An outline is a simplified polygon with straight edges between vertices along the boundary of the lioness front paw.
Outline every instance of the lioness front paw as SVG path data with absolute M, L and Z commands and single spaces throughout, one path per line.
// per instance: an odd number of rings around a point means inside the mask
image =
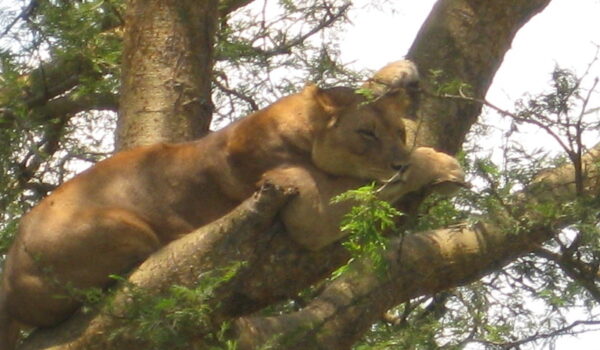
M 455 158 L 451 156 L 428 147 L 419 147 L 411 154 L 409 166 L 405 172 L 396 176 L 396 180 L 384 185 L 380 194 L 381 198 L 388 201 L 393 202 L 398 200 L 407 193 L 416 191 L 427 186 L 429 186 L 437 192 L 444 194 L 451 194 L 460 188 L 466 186 L 465 181 L 465 174 L 460 164 Z
M 412 159 L 428 170 L 424 179 L 429 179 L 428 183 L 436 192 L 450 195 L 462 187 L 467 187 L 465 180 L 465 173 L 457 159 L 445 153 L 435 151 L 433 148 L 425 147 L 421 147 L 416 149 Z

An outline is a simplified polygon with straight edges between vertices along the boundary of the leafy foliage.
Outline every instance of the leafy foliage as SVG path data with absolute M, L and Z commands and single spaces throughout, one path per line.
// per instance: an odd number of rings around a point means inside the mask
M 72 174 L 76 170 L 96 161 L 113 147 L 105 141 L 114 127 L 115 116 L 96 111 L 115 107 L 88 96 L 109 96 L 115 94 L 117 89 L 120 54 L 120 36 L 110 29 L 120 24 L 119 12 L 122 6 L 120 2 L 95 0 L 78 2 L 65 1 L 23 2 L 22 10 L 1 12 L 0 18 L 9 19 L 0 30 L 5 34 L 0 39 L 0 184 L 3 189 L 0 198 L 0 248 L 6 247 L 14 234 L 16 219 L 36 202 Z M 91 104 L 88 110 L 82 107 L 87 103 Z
M 187 349 L 190 339 L 200 336 L 199 330 L 215 328 L 214 321 L 210 317 L 211 310 L 209 302 L 214 296 L 220 286 L 233 278 L 244 264 L 236 262 L 229 267 L 209 272 L 200 277 L 198 285 L 192 288 L 176 285 L 171 286 L 166 292 L 157 295 L 153 292 L 133 285 L 129 286 L 128 293 L 131 301 L 125 311 L 119 310 L 119 317 L 125 320 L 120 328 L 114 330 L 110 338 L 126 337 L 142 340 L 147 343 L 148 349 Z M 226 334 L 228 327 L 227 323 L 222 323 L 215 333 L 201 335 L 208 341 L 207 348 L 215 350 L 231 350 L 236 348 L 235 342 L 227 339 Z M 124 279 L 114 276 L 119 279 L 126 283 Z
M 269 2 L 255 2 L 249 6 L 243 8 L 224 19 L 218 38 L 216 72 L 214 82 L 216 88 L 213 97 L 216 107 L 215 126 L 219 127 L 270 103 L 276 98 L 295 92 L 307 82 L 318 83 L 322 86 L 344 83 L 348 84 L 363 79 L 363 75 L 350 71 L 339 62 L 338 35 L 343 25 L 347 23 L 346 15 L 351 4 L 344 0 L 311 0 L 300 3 L 293 3 L 289 1 Z
M 480 146 L 490 137 L 484 124 L 468 144 L 463 164 L 469 175 L 469 181 L 475 188 L 471 191 L 462 191 L 459 196 L 450 200 L 432 196 L 423 203 L 420 217 L 410 230 L 420 231 L 451 225 L 458 222 L 477 222 L 482 217 L 494 219 L 496 225 L 509 234 L 516 234 L 542 226 L 555 231 L 555 236 L 533 253 L 518 259 L 505 268 L 494 272 L 476 283 L 410 301 L 393 309 L 367 333 L 355 349 L 498 349 L 535 349 L 553 346 L 560 337 L 589 330 L 598 330 L 597 316 L 600 299 L 597 272 L 600 265 L 600 243 L 598 198 L 581 193 L 564 202 L 545 201 L 543 193 L 554 188 L 537 188 L 539 179 L 547 169 L 571 164 L 577 167 L 577 158 L 522 144 L 520 132 L 530 132 L 534 128 L 549 135 L 556 145 L 555 149 L 574 155 L 587 149 L 585 134 L 597 129 L 598 115 L 585 109 L 586 102 L 596 85 L 584 88 L 584 77 L 578 77 L 572 72 L 557 68 L 552 74 L 551 90 L 530 98 L 526 104 L 517 103 L 517 113 L 505 112 L 500 114 L 513 119 L 504 135 L 504 143 L 499 154 L 484 154 L 491 151 Z M 522 198 L 524 189 L 535 192 L 540 199 L 524 209 L 513 205 Z M 457 94 L 461 84 L 453 84 L 449 89 L 439 93 Z M 586 125 L 577 131 L 576 125 Z
M 347 234 L 347 238 L 342 244 L 352 255 L 353 259 L 358 259 L 367 258 L 372 262 L 375 269 L 380 272 L 385 271 L 386 265 L 382 252 L 387 248 L 388 240 L 383 234 L 396 228 L 394 219 L 402 214 L 386 201 L 378 199 L 376 187 L 374 184 L 348 191 L 333 198 L 331 203 L 338 203 L 342 201 L 351 201 L 357 203 L 344 218 L 341 224 L 340 229 Z

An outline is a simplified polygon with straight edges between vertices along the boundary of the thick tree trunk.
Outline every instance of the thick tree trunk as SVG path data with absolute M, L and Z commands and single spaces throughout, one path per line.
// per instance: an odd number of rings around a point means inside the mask
M 441 72 L 440 83 L 460 82 L 469 85 L 465 92 L 479 99 L 484 98 L 496 72 L 503 60 L 505 54 L 518 30 L 532 17 L 541 11 L 549 4 L 551 0 L 532 0 L 528 1 L 514 0 L 439 0 L 421 28 L 407 56 L 416 62 L 420 70 L 425 88 L 430 91 L 435 91 L 431 77 L 432 71 Z M 420 125 L 416 144 L 432 146 L 451 154 L 456 153 L 460 148 L 466 134 L 481 112 L 481 105 L 468 102 L 444 100 L 430 96 L 424 96 L 420 112 Z
M 218 17 L 218 0 L 195 1 L 191 0 L 130 0 L 127 6 L 122 69 L 121 97 L 116 142 L 117 149 L 121 150 L 141 145 L 159 142 L 180 142 L 197 138 L 208 132 L 213 110 L 211 99 L 211 84 L 214 42 Z

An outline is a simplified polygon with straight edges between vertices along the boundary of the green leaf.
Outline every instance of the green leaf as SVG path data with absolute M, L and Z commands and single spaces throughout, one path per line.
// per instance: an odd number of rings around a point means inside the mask
M 351 201 L 357 203 L 343 219 L 340 225 L 340 229 L 348 234 L 347 238 L 342 244 L 351 254 L 353 259 L 370 259 L 374 270 L 382 273 L 386 270 L 387 266 L 382 254 L 387 247 L 389 242 L 388 238 L 383 235 L 386 231 L 395 229 L 395 224 L 394 219 L 401 215 L 399 211 L 386 202 L 378 199 L 375 185 L 371 184 L 363 187 L 345 192 L 335 197 L 330 202 L 337 203 L 344 201 Z M 346 271 L 341 269 L 336 271 L 336 277 L 344 271 Z

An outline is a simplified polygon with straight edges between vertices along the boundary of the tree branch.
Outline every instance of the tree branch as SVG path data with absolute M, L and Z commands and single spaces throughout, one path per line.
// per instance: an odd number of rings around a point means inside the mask
M 555 263 L 571 278 L 585 288 L 590 295 L 598 302 L 600 302 L 600 288 L 596 285 L 595 281 L 598 277 L 597 276 L 598 271 L 594 271 L 586 264 L 566 254 L 560 254 L 549 251 L 550 250 L 539 248 L 541 249 L 536 250 L 536 254 L 546 259 Z
M 377 319 L 390 307 L 417 295 L 434 292 L 469 281 L 505 263 L 525 251 L 529 251 L 547 237 L 546 232 L 531 231 L 524 245 L 517 245 L 512 235 L 503 248 L 507 234 L 502 235 L 484 223 L 473 227 L 464 227 L 414 234 L 399 247 L 400 242 L 395 241 L 397 249 L 389 252 L 391 263 L 390 275 L 383 279 L 376 278 L 365 270 L 364 262 L 356 262 L 354 272 L 335 281 L 316 299 L 297 314 L 283 315 L 281 319 L 256 317 L 240 318 L 235 324 L 241 337 L 241 344 L 252 344 L 251 335 L 257 334 L 256 343 L 277 335 L 265 333 L 281 329 L 285 334 L 307 319 L 315 323 L 314 331 L 304 341 L 310 343 L 332 344 L 336 336 L 327 331 L 341 331 L 337 336 L 346 335 L 348 339 L 329 349 L 338 349 L 360 336 L 373 319 Z M 515 33 L 532 16 L 543 9 L 549 0 L 535 0 L 524 3 L 518 0 L 481 1 L 467 0 L 447 0 L 438 3 L 420 33 L 409 55 L 426 72 L 435 68 L 440 69 L 452 79 L 456 78 L 475 87 L 476 96 L 483 96 Z M 280 229 L 275 235 L 257 234 L 253 244 L 261 249 L 227 291 L 222 300 L 220 314 L 230 318 L 249 314 L 265 306 L 292 296 L 302 289 L 323 278 L 347 260 L 348 255 L 337 243 L 317 252 L 308 252 L 292 242 Z M 418 135 L 418 141 L 452 153 L 458 150 L 466 133 L 479 114 L 480 106 L 462 102 L 451 106 L 444 102 L 425 100 L 422 108 L 424 131 Z M 67 341 L 77 343 L 78 332 L 69 332 L 67 326 L 79 322 L 70 320 L 44 339 L 57 344 Z M 212 256 L 218 256 L 237 249 L 237 243 L 232 241 L 231 245 L 210 248 Z M 156 265 L 156 278 L 176 272 L 170 265 Z M 50 330 L 34 334 L 35 339 Z M 365 271 L 364 277 L 357 271 Z M 194 265 L 194 269 L 205 269 Z M 487 259 L 480 261 L 482 255 Z
M 305 42 L 309 38 L 315 34 L 319 32 L 325 28 L 331 25 L 346 14 L 346 12 L 351 5 L 350 2 L 340 7 L 335 13 L 329 13 L 327 17 L 320 22 L 313 28 L 307 32 L 281 44 L 273 48 L 266 51 L 258 48 L 254 48 L 266 57 L 270 57 L 283 54 L 289 54 L 292 48 L 297 46 Z
M 56 98 L 72 89 L 81 82 L 82 77 L 99 77 L 101 74 L 94 70 L 92 63 L 89 59 L 83 56 L 77 56 L 66 59 L 58 59 L 52 62 L 44 63 L 30 73 L 25 75 L 19 79 L 25 83 L 22 89 L 22 93 L 17 97 L 26 108 L 30 109 L 43 107 L 49 101 Z M 9 108 L 5 107 L 1 111 L 4 118 L 0 118 L 0 127 L 12 127 L 17 117 Z M 4 91 L 0 91 L 0 102 L 0 106 L 7 106 L 16 104 L 13 100 L 6 100 L 1 97 L 3 94 L 9 99 L 13 99 L 15 94 Z M 57 115 L 38 114 L 42 121 L 47 121 Z M 11 88 L 4 88 L 5 91 Z M 50 119 L 43 119 L 47 117 Z
M 12 29 L 20 20 L 25 19 L 26 19 L 31 15 L 38 5 L 38 0 L 31 0 L 29 4 L 25 7 L 23 9 L 19 15 L 17 16 L 8 24 L 0 35 L 0 38 L 3 37 L 9 33 Z
M 448 288 L 469 283 L 506 265 L 517 257 L 534 250 L 555 232 L 557 227 L 564 227 L 577 218 L 565 218 L 559 223 L 537 218 L 537 213 L 523 212 L 533 222 L 527 230 L 511 231 L 497 225 L 495 217 L 470 226 L 461 226 L 417 233 L 393 240 L 386 254 L 388 273 L 383 278 L 372 270 L 370 261 L 358 260 L 351 264 L 350 271 L 328 285 L 321 294 L 300 311 L 275 317 L 248 316 L 237 319 L 234 324 L 240 349 L 253 349 L 269 341 L 277 340 L 281 349 L 349 349 L 356 339 L 389 308 L 418 296 L 432 294 Z M 270 279 L 254 270 L 256 259 L 268 254 L 268 260 L 275 257 L 263 243 L 266 235 L 261 234 L 289 193 L 274 198 L 264 197 L 263 207 L 252 203 L 260 202 L 260 196 L 223 218 L 173 243 L 147 260 L 129 279 L 131 283 L 157 293 L 172 284 L 193 285 L 199 275 L 208 270 L 225 266 L 233 261 L 245 260 L 250 262 L 237 281 L 225 286 L 215 303 L 221 302 L 222 307 L 216 307 L 212 317 L 219 321 L 230 319 L 233 315 L 227 301 L 240 296 L 238 287 L 240 282 L 249 278 L 256 283 L 272 283 Z M 53 349 L 88 349 L 102 343 L 104 337 L 95 338 L 97 334 L 103 335 L 113 328 L 118 319 L 103 313 L 90 321 L 87 315 L 80 314 L 53 330 L 36 332 L 23 349 L 42 349 L 50 339 L 57 344 Z M 541 179 L 543 187 L 537 183 L 512 205 L 527 209 L 543 201 L 563 201 L 576 195 L 573 180 L 573 170 L 571 164 L 549 172 Z M 600 175 L 597 170 L 587 174 L 586 189 L 590 195 L 600 192 Z M 600 145 L 583 157 L 587 166 L 600 160 Z M 82 324 L 86 325 L 85 331 L 76 340 L 65 343 L 65 334 L 80 334 Z M 119 297 L 123 292 L 120 288 L 115 296 L 117 311 L 128 302 Z M 115 343 L 110 348 L 121 349 L 121 343 Z M 548 188 L 557 189 L 549 195 Z M 276 240 L 277 234 L 266 240 Z
M 243 7 L 253 2 L 255 0 L 221 0 L 219 3 L 219 12 L 221 17 L 223 17 L 238 9 Z
M 73 115 L 82 111 L 97 110 L 107 110 L 115 112 L 118 110 L 118 95 L 111 93 L 99 93 L 83 94 L 83 95 L 71 93 L 48 101 L 45 105 L 34 110 L 40 114 L 44 114 L 46 119 L 51 119 L 65 115 Z

